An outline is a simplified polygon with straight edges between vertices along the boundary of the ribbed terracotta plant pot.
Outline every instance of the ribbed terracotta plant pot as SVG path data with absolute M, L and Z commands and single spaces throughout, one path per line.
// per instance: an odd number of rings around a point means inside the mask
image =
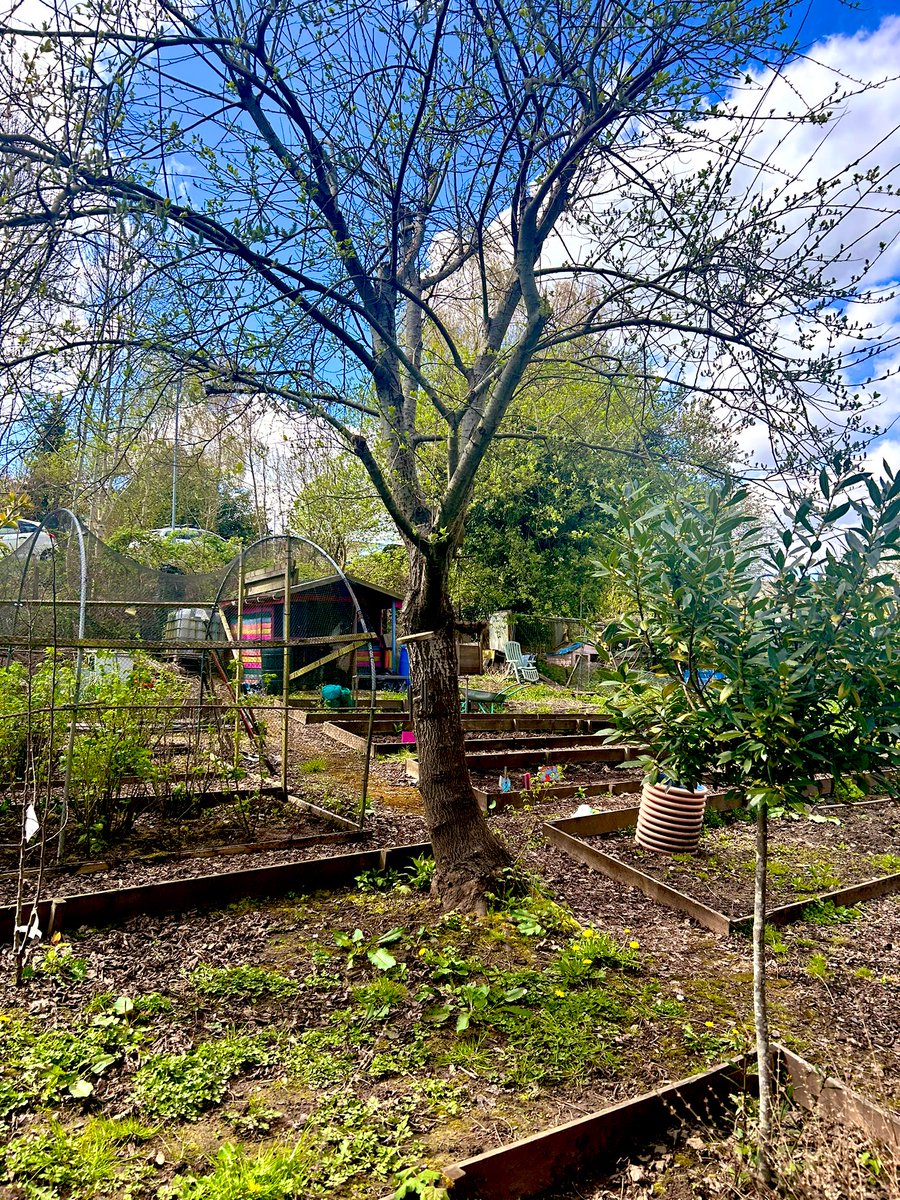
M 694 853 L 698 847 L 705 809 L 706 790 L 691 791 L 681 788 L 645 782 L 643 786 L 636 831 L 636 842 L 643 848 L 659 854 Z

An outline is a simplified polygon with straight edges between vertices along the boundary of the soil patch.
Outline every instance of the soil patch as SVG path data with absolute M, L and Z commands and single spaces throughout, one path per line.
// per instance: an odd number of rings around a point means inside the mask
M 880 876 L 900 872 L 900 805 L 887 799 L 876 805 L 861 805 L 830 810 L 826 818 L 812 810 L 810 819 L 783 818 L 771 821 L 768 882 L 770 907 L 776 907 Z M 583 839 L 590 844 L 731 917 L 742 916 L 752 911 L 755 825 L 730 814 L 716 815 L 717 828 L 705 826 L 697 853 L 662 856 L 643 850 L 633 840 L 633 829 Z

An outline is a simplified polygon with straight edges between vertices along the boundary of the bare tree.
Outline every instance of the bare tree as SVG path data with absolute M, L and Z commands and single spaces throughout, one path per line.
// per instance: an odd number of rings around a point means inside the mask
M 444 0 L 389 4 L 347 0 L 325 7 L 284 0 L 244 5 L 237 1 L 126 0 L 121 10 L 90 2 L 49 9 L 39 33 L 11 15 L 3 26 L 10 50 L 1 104 L 17 104 L 27 128 L 0 134 L 0 154 L 29 173 L 34 189 L 4 214 L 4 227 L 88 237 L 94 222 L 117 222 L 143 256 L 129 283 L 149 296 L 135 341 L 177 358 L 211 383 L 287 403 L 322 419 L 358 457 L 409 550 L 411 587 L 404 615 L 410 650 L 422 789 L 444 904 L 478 907 L 508 858 L 479 812 L 464 761 L 448 577 L 479 470 L 532 366 L 575 338 L 607 379 L 641 361 L 659 386 L 689 388 L 744 420 L 764 420 L 786 460 L 841 427 L 860 425 L 860 402 L 841 390 L 845 370 L 872 357 L 877 343 L 866 333 L 843 360 L 837 350 L 851 332 L 846 303 L 860 297 L 860 276 L 893 234 L 894 203 L 862 157 L 838 177 L 785 179 L 769 174 L 757 151 L 768 94 L 792 52 L 781 44 L 788 0 L 761 0 L 741 6 L 709 0 Z M 7 370 L 98 339 L 87 318 L 6 355 Z M 774 114 L 775 142 L 801 127 L 828 137 L 828 116 L 848 94 L 845 88 L 825 104 L 793 102 L 793 115 Z M 22 73 L 40 76 L 42 87 L 22 91 Z

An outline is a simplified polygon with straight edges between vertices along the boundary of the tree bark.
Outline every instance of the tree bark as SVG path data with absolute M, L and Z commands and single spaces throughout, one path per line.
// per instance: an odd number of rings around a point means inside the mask
M 759 1172 L 765 1183 L 771 1182 L 772 1173 L 770 1151 L 773 1094 L 772 1067 L 770 1052 L 766 987 L 765 932 L 767 897 L 767 803 L 760 798 L 757 811 L 754 899 L 753 945 L 753 1004 L 757 1054 L 759 1089 L 758 1141 Z
M 485 912 L 487 892 L 496 889 L 500 872 L 512 862 L 509 854 L 488 826 L 470 783 L 466 761 L 460 707 L 457 654 L 454 635 L 454 616 L 449 593 L 449 550 L 426 553 L 414 548 L 410 549 L 410 586 L 404 610 L 405 634 L 428 633 L 429 637 L 407 643 L 409 651 L 413 716 L 420 773 L 419 782 L 436 865 L 434 887 L 445 909 Z

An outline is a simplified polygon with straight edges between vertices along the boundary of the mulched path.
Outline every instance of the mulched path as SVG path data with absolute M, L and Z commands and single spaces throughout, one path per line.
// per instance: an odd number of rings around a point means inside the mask
M 900 804 L 886 800 L 873 804 L 824 809 L 830 820 L 823 821 L 823 810 L 811 809 L 811 819 L 784 818 L 770 822 L 769 905 L 774 907 L 900 871 Z M 742 916 L 752 912 L 755 826 L 735 819 L 725 827 L 705 829 L 696 855 L 660 856 L 644 850 L 635 843 L 632 830 L 584 839 L 590 844 L 729 916 Z

